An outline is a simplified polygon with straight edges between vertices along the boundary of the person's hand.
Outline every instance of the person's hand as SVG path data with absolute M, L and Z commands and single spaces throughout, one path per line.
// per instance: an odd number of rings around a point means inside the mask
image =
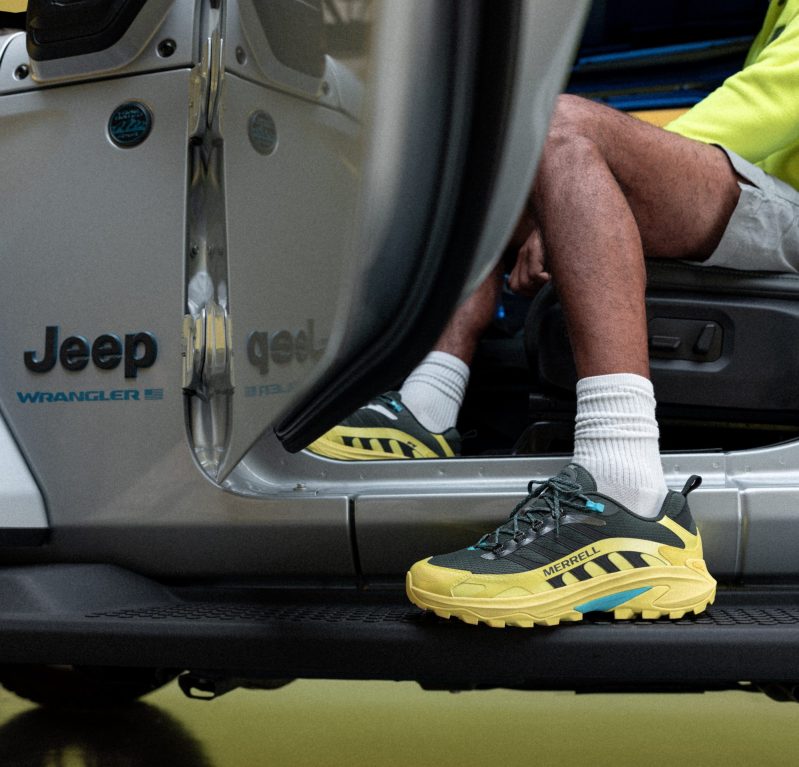
M 550 275 L 546 270 L 546 260 L 544 247 L 539 228 L 536 226 L 519 249 L 515 265 L 508 279 L 508 286 L 513 293 L 530 297 L 534 296 L 550 279 Z

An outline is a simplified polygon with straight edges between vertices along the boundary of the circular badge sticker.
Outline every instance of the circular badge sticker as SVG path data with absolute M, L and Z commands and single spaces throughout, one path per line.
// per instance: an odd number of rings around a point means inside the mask
M 108 127 L 108 134 L 115 145 L 125 148 L 135 147 L 142 143 L 148 136 L 152 128 L 153 118 L 149 109 L 143 104 L 139 102 L 126 102 L 117 107 L 109 118 Z
M 250 141 L 254 149 L 259 153 L 263 155 L 269 155 L 273 153 L 278 143 L 276 126 L 272 117 L 266 112 L 260 110 L 253 113 L 249 118 L 248 133 Z

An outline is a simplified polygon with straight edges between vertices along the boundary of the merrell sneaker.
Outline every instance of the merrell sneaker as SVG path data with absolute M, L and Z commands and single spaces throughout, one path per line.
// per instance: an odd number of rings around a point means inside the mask
M 311 444 L 306 449 L 321 456 L 343 460 L 365 460 L 452 457 L 460 452 L 460 436 L 454 428 L 439 434 L 425 429 L 402 403 L 399 392 L 388 392 L 377 397 Z
M 446 618 L 453 616 L 473 625 L 482 622 L 494 627 L 513 626 L 555 625 L 562 621 L 580 621 L 585 614 L 594 611 L 612 612 L 615 618 L 682 618 L 687 612 L 700 613 L 715 599 L 716 583 L 705 568 L 700 537 L 687 504 L 687 494 L 701 483 L 700 477 L 692 476 L 681 492 L 669 492 L 656 519 L 642 518 L 596 490 L 596 484 L 586 469 L 571 463 L 554 478 L 528 484 L 528 495 L 514 510 L 506 523 L 466 549 L 416 562 L 406 577 L 406 591 L 412 603 Z

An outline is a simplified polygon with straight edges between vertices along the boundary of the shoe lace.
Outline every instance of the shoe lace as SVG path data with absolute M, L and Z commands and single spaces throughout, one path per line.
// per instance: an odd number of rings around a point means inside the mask
M 507 540 L 520 540 L 528 535 L 529 531 L 539 529 L 544 523 L 546 515 L 554 520 L 556 536 L 559 531 L 559 523 L 565 509 L 601 513 L 605 506 L 589 499 L 583 492 L 580 484 L 561 475 L 544 480 L 534 479 L 528 483 L 528 494 L 513 510 L 507 522 L 481 538 L 474 548 L 493 552 L 504 545 Z

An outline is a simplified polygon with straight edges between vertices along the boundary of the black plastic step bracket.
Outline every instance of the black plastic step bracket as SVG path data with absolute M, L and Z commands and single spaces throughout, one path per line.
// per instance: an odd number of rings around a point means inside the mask
M 794 685 L 799 676 L 799 587 L 721 589 L 717 603 L 703 614 L 674 621 L 614 621 L 604 613 L 588 614 L 583 622 L 547 628 L 501 630 L 440 619 L 410 606 L 400 588 L 375 592 L 353 588 L 301 590 L 287 589 L 168 587 L 116 567 L 84 565 L 47 565 L 0 570 L 0 662 L 199 669 L 193 678 L 281 680 L 303 678 L 414 680 L 429 688 L 462 689 L 497 686 L 536 689 L 577 689 L 639 688 L 714 689 L 738 686 L 740 681 Z M 220 694 L 217 682 L 206 694 Z

